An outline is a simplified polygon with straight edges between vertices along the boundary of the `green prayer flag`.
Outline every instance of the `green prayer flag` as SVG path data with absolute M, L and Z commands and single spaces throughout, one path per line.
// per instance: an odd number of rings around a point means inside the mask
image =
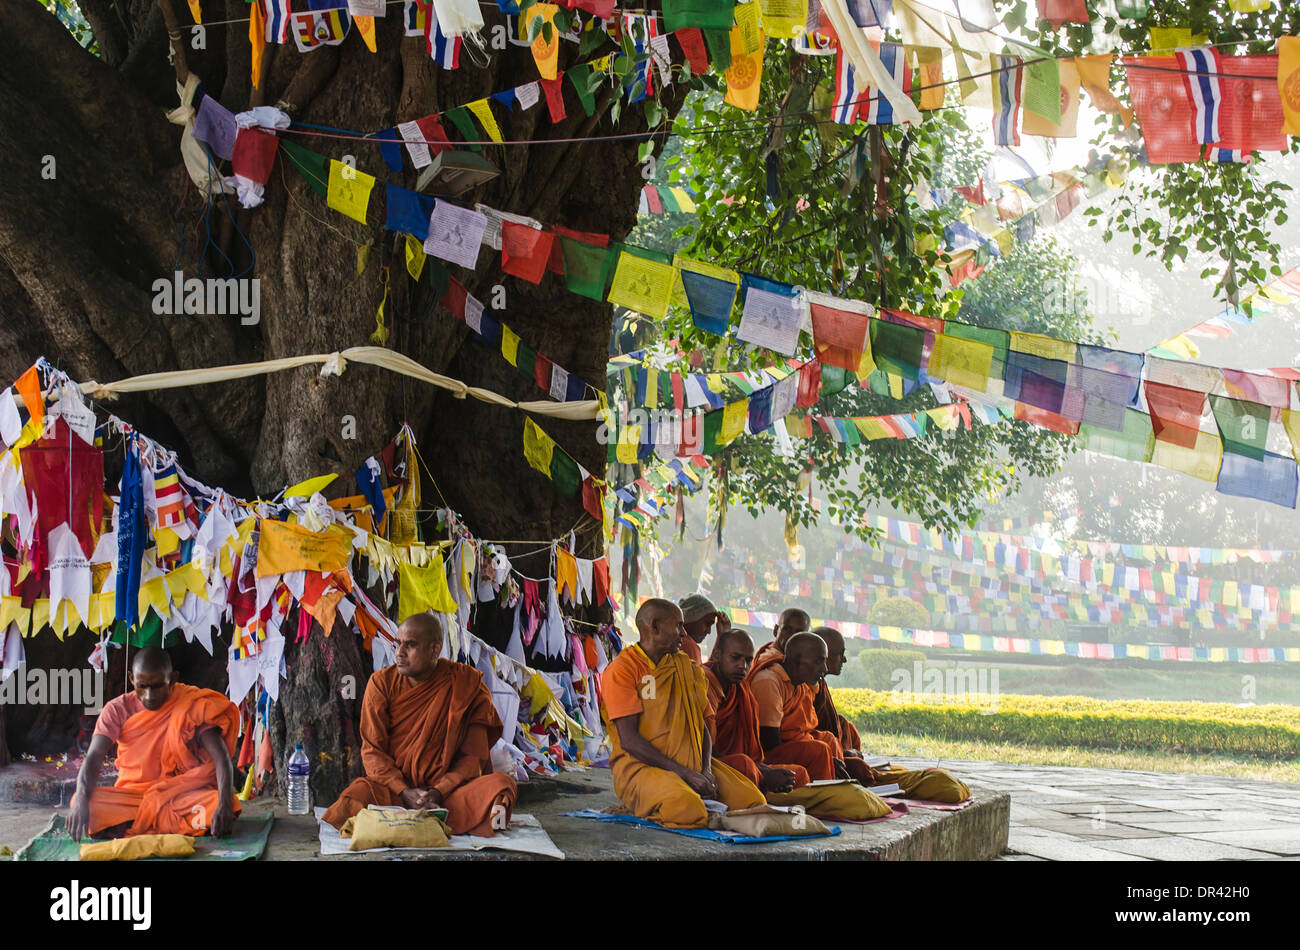
M 1223 451 L 1248 457 L 1258 461 L 1264 461 L 1271 412 L 1270 407 L 1252 402 L 1219 395 L 1210 394 L 1210 402 L 1223 444 Z
M 722 72 L 729 68 L 731 61 L 730 30 L 706 29 L 702 31 L 708 47 L 709 56 L 716 71 Z
M 1055 124 L 1059 124 L 1061 119 L 1061 89 L 1059 63 L 1055 58 L 1046 58 L 1035 62 L 1031 61 L 1024 68 L 1025 74 L 1023 108 Z
M 551 465 L 551 478 L 556 490 L 562 497 L 571 498 L 576 495 L 581 486 L 582 478 L 576 462 L 566 453 L 557 447 L 553 453 Z
M 1123 430 L 1117 431 L 1095 425 L 1081 424 L 1078 436 L 1084 448 L 1130 461 L 1147 462 L 1151 460 L 1154 447 L 1154 435 L 1149 415 L 1136 410 L 1128 409 L 1124 413 Z
M 460 106 L 447 112 L 446 116 L 456 127 L 466 142 L 474 142 L 481 138 L 481 134 L 474 124 L 467 106 Z M 475 151 L 482 151 L 481 145 L 475 144 L 468 146 Z
M 925 341 L 925 331 L 919 328 L 873 319 L 870 324 L 872 354 L 878 368 L 913 381 L 917 380 Z
M 521 342 L 517 348 L 517 357 L 516 368 L 521 375 L 530 379 L 534 378 L 535 363 L 537 356 L 536 351 Z
M 711 455 L 717 453 L 723 447 L 719 439 L 723 421 L 724 409 L 717 409 L 704 414 L 703 418 L 701 455 Z
M 435 300 L 441 300 L 448 293 L 450 282 L 450 276 L 449 272 L 439 259 L 432 255 L 427 255 L 425 265 L 425 271 L 429 276 L 430 283 L 433 290 Z
M 328 160 L 325 156 L 310 150 L 288 140 L 282 139 L 279 144 L 294 167 L 321 198 L 327 197 L 329 175 Z
M 729 30 L 735 21 L 733 0 L 663 0 L 663 13 L 665 29 L 671 32 L 683 28 L 698 28 L 716 30 Z
M 827 396 L 837 394 L 846 388 L 851 378 L 856 378 L 856 376 L 843 368 L 821 363 L 821 396 Z
M 565 280 L 568 291 L 603 302 L 612 272 L 612 264 L 618 258 L 610 249 L 587 244 L 562 236 L 561 240 L 565 269 Z

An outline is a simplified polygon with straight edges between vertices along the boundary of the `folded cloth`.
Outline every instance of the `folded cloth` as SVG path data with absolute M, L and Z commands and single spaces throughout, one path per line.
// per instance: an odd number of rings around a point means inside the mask
M 823 822 L 799 809 L 780 808 L 767 805 L 761 805 L 750 808 L 730 810 L 720 815 L 710 814 L 709 819 L 710 826 L 752 837 L 769 837 L 778 836 L 789 837 L 820 836 L 830 834 L 829 830 Z
M 347 819 L 340 831 L 340 837 L 350 838 L 349 850 L 357 851 L 381 847 L 404 847 L 431 848 L 448 846 L 451 830 L 438 814 L 431 810 L 395 808 L 365 808 Z
M 179 834 L 144 834 L 123 838 L 82 844 L 80 850 L 80 861 L 127 861 L 148 858 L 181 858 L 193 855 L 195 850 L 193 837 Z

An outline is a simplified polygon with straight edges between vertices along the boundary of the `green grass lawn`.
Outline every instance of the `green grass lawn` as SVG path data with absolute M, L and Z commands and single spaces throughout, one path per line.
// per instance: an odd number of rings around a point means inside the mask
M 863 750 L 871 753 L 936 759 L 941 766 L 944 760 L 963 759 L 997 761 L 1005 763 L 1115 769 L 1227 776 L 1286 782 L 1300 782 L 1300 762 L 1263 763 L 1256 759 L 1136 751 L 1124 752 L 1077 748 L 1062 748 L 992 742 L 948 740 L 913 735 L 862 733 Z

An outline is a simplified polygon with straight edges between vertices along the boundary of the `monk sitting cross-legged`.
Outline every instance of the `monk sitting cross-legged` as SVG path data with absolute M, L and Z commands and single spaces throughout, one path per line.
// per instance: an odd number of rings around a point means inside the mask
M 835 736 L 838 741 L 846 769 L 858 781 L 867 786 L 896 782 L 908 798 L 956 804 L 971 798 L 970 788 L 946 770 L 935 768 L 911 770 L 891 766 L 886 769 L 873 769 L 863 761 L 860 736 L 855 726 L 837 711 L 824 676 L 818 681 L 813 706 L 817 719 L 817 729 Z M 827 675 L 839 675 L 845 661 L 845 645 L 841 633 L 833 627 L 818 627 L 812 633 L 821 638 L 827 647 Z
M 802 764 L 765 764 L 765 755 L 760 741 L 757 703 L 745 679 L 753 660 L 754 645 L 747 632 L 737 627 L 719 634 L 708 663 L 703 666 L 708 682 L 709 704 L 714 714 L 714 746 L 717 757 L 743 774 L 765 792 L 783 793 L 809 782 L 809 773 Z M 807 750 L 824 769 L 829 765 L 829 752 L 822 744 L 806 743 Z
M 234 796 L 231 756 L 235 752 L 239 723 L 238 708 L 220 693 L 177 682 L 168 654 L 156 647 L 146 647 L 137 653 L 131 666 L 132 691 L 110 701 L 100 713 L 89 748 L 79 772 L 68 823 L 69 834 L 78 842 L 86 832 L 95 837 L 150 834 L 227 835 L 241 808 Z M 113 787 L 96 787 L 103 761 L 116 742 L 118 778 Z
M 443 633 L 436 617 L 426 613 L 409 616 L 398 628 L 395 665 L 373 674 L 366 687 L 361 714 L 362 761 L 366 775 L 353 781 L 324 815 L 324 821 L 338 828 L 369 804 L 413 808 L 445 808 L 451 833 L 493 836 L 495 830 L 507 828 L 518 791 L 514 777 L 491 769 L 490 750 L 504 730 L 480 671 L 440 657 Z
M 699 666 L 678 651 L 684 632 L 682 612 L 676 604 L 663 599 L 649 599 L 637 611 L 636 620 L 640 641 L 624 649 L 602 672 L 602 715 L 613 746 L 610 762 L 616 795 L 638 817 L 653 820 L 672 828 L 703 828 L 709 823 L 705 799 L 721 802 L 729 809 L 745 809 L 765 804 L 764 796 L 752 782 L 712 755 L 712 741 L 706 718 L 708 712 L 706 676 Z

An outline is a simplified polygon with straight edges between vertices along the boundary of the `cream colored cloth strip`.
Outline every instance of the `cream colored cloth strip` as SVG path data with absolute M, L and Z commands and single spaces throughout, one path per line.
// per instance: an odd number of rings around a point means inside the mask
M 920 112 L 908 94 L 904 93 L 884 67 L 874 49 L 867 40 L 862 28 L 858 27 L 850 15 L 844 0 L 822 0 L 822 8 L 830 18 L 840 43 L 855 69 L 859 74 L 868 78 L 872 87 L 887 98 L 894 110 L 900 124 L 919 124 L 921 120 Z
M 207 384 L 267 374 L 319 363 L 324 365 L 320 375 L 342 375 L 348 362 L 364 363 L 414 378 L 452 392 L 459 398 L 470 396 L 486 403 L 519 409 L 539 416 L 578 421 L 598 418 L 598 404 L 596 400 L 557 402 L 546 400 L 516 402 L 491 390 L 469 386 L 458 380 L 436 373 L 404 355 L 382 347 L 365 346 L 352 348 L 331 354 L 315 354 L 250 363 L 147 374 L 109 383 L 90 381 L 81 384 L 82 393 L 91 398 L 106 399 L 124 393 L 142 392 Z

